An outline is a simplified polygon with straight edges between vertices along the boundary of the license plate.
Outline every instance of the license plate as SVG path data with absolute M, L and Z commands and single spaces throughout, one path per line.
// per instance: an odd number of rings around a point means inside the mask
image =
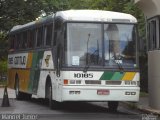
M 110 93 L 110 91 L 108 90 L 97 90 L 97 95 L 109 95 Z

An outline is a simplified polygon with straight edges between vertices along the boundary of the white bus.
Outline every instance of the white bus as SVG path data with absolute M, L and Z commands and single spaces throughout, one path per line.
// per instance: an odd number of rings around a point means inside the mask
M 50 108 L 58 108 L 60 103 L 66 101 L 108 101 L 108 107 L 112 110 L 116 110 L 118 106 L 119 101 L 139 101 L 139 90 L 140 92 L 139 81 L 140 77 L 138 63 L 138 48 L 137 31 L 136 26 L 137 22 L 136 18 L 128 14 L 108 11 L 96 10 L 68 10 L 66 11 L 60 11 L 50 16 L 36 20 L 36 21 L 23 25 L 19 25 L 12 28 L 9 34 L 10 38 L 10 48 L 8 58 L 8 86 L 15 89 L 17 99 L 29 98 L 33 95 L 35 95 L 39 98 L 44 98 L 48 99 Z

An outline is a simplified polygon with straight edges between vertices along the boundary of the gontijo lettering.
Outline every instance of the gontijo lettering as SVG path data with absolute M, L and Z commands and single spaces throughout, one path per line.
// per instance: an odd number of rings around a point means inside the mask
M 10 64 L 12 64 L 19 65 L 17 64 L 21 65 L 25 65 L 26 63 L 26 56 L 17 56 L 13 57 L 9 57 L 8 59 L 8 63 Z
M 25 65 L 26 63 L 26 56 L 16 56 L 14 59 L 14 64 L 16 64 Z
M 15 68 L 20 67 L 21 68 L 25 68 L 27 64 L 28 54 L 29 53 L 25 53 L 21 54 L 15 54 L 9 55 L 8 59 L 8 63 L 9 67 L 14 67 Z

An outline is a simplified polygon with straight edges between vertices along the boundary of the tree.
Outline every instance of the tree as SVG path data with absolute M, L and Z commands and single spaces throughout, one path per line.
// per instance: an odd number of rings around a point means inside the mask
M 0 15 L 1 13 L 0 22 L 0 31 L 6 31 L 10 30 L 12 26 L 19 24 L 23 24 L 27 22 L 35 20 L 36 17 L 40 14 L 40 10 L 43 9 L 43 5 L 41 4 L 43 4 L 41 0 L 1 0 L 0 5 Z
M 7 35 L 6 33 L 0 32 L 0 60 L 6 60 L 7 58 L 7 48 L 8 44 Z

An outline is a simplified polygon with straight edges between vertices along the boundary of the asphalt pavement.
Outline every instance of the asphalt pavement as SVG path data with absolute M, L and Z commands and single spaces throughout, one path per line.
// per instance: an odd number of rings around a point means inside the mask
M 11 89 L 7 89 L 10 105 L 10 107 L 1 107 L 0 105 L 0 120 L 8 120 L 12 119 L 7 117 L 13 117 L 11 118 L 17 117 L 17 118 L 13 120 L 21 119 L 20 120 L 68 120 L 154 120 L 152 119 L 157 120 L 159 119 L 157 115 L 152 115 L 151 113 L 147 113 L 143 111 L 138 110 L 137 108 L 129 105 L 122 102 L 119 106 L 117 112 L 113 112 L 109 111 L 107 104 L 107 102 L 88 102 L 90 103 L 84 102 L 71 102 L 63 103 L 63 108 L 58 110 L 50 110 L 46 102 L 44 102 L 44 99 L 40 99 L 32 98 L 31 100 L 27 101 L 19 101 L 15 99 L 15 91 Z M 4 88 L 0 88 L 0 104 L 2 103 L 4 91 Z M 12 116 L 6 116 L 8 115 L 14 115 Z

